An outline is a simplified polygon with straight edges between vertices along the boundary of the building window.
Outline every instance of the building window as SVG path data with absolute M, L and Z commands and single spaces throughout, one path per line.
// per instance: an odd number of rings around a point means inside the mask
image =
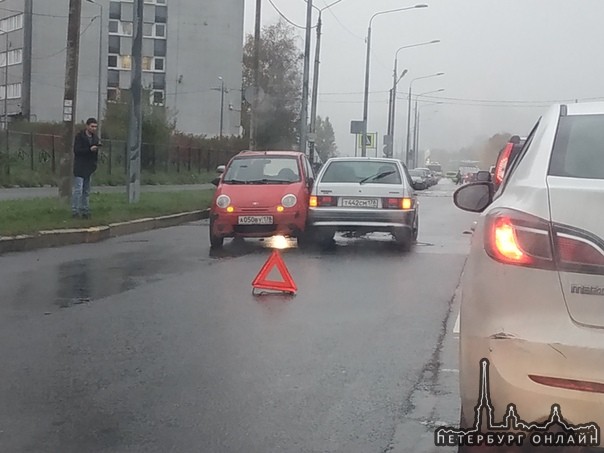
M 115 54 L 119 54 L 120 52 L 120 37 L 118 36 L 110 36 L 109 39 L 109 46 L 108 53 Z
M 116 1 L 111 1 L 110 4 L 110 10 L 109 15 L 110 19 L 115 19 L 120 20 L 121 18 L 121 3 Z
M 109 70 L 108 73 L 108 87 L 117 88 L 119 87 L 119 71 L 115 70 Z
M 23 28 L 23 14 L 19 14 L 0 20 L 0 29 L 4 32 L 9 32 L 21 29 Z
M 164 91 L 162 90 L 153 90 L 151 93 L 151 101 L 152 105 L 161 106 L 165 105 L 164 104 Z
M 108 67 L 111 68 L 118 68 L 118 55 L 109 55 L 108 58 Z
M 165 6 L 156 6 L 155 9 L 155 22 L 158 23 L 166 23 L 167 21 L 167 7 Z
M 17 99 L 21 98 L 21 91 L 22 83 L 17 83 L 15 84 L 9 84 L 8 87 L 5 85 L 0 86 L 0 100 L 5 100 L 5 89 L 7 93 L 6 99 Z
M 110 102 L 116 102 L 120 100 L 120 90 L 117 88 L 108 88 L 107 93 L 107 100 Z
M 158 24 L 154 24 L 154 37 L 161 38 L 165 38 L 166 36 L 166 26 L 165 24 L 157 23 Z
M 156 57 L 152 60 L 154 60 L 154 65 L 153 70 L 162 72 L 165 71 L 165 58 L 161 57 Z
M 152 69 L 153 58 L 144 56 L 142 60 L 142 67 L 143 71 L 151 71 Z
M 109 23 L 109 33 L 118 33 L 119 27 L 119 21 L 117 20 L 110 20 Z
M 153 89 L 157 90 L 161 90 L 165 89 L 165 74 L 161 73 L 159 74 L 154 74 L 153 77 Z
M 158 56 L 165 57 L 166 55 L 166 41 L 162 40 L 155 40 L 154 43 L 154 56 Z
M 19 64 L 21 64 L 23 55 L 22 49 L 15 49 L 8 52 L 8 66 Z M 0 67 L 6 67 L 7 54 L 6 52 L 0 52 Z
M 130 70 L 132 69 L 132 59 L 130 55 L 123 55 L 119 57 L 119 69 Z
M 153 37 L 154 33 L 154 24 L 152 23 L 147 23 L 147 22 L 143 24 L 143 33 L 144 37 Z

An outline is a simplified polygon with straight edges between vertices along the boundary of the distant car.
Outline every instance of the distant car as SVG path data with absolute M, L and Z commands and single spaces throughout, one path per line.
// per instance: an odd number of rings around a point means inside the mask
M 383 158 L 332 158 L 327 161 L 319 174 L 310 198 L 309 206 L 309 235 L 317 242 L 323 244 L 332 243 L 336 231 L 363 234 L 375 232 L 390 232 L 395 240 L 404 250 L 408 250 L 417 237 L 419 221 L 418 204 L 413 185 L 405 167 L 399 160 Z
M 461 428 L 472 429 L 477 412 L 478 393 L 481 388 L 481 366 L 487 358 L 489 368 L 488 385 L 494 420 L 500 424 L 512 404 L 518 417 L 529 423 L 542 423 L 551 418 L 555 404 L 566 422 L 575 426 L 589 423 L 604 426 L 604 311 L 604 180 L 604 103 L 579 103 L 553 106 L 539 121 L 516 156 L 508 162 L 499 190 L 494 192 L 493 182 L 480 182 L 459 188 L 454 195 L 455 204 L 464 210 L 481 213 L 476 224 L 469 256 L 462 278 L 460 324 L 460 360 Z
M 475 181 L 476 173 L 481 170 L 477 167 L 460 167 L 460 169 L 459 170 L 462 176 L 462 182 L 463 184 L 467 184 Z
M 275 235 L 295 237 L 303 242 L 307 217 L 308 201 L 313 182 L 313 172 L 310 164 L 304 153 L 288 151 L 244 151 L 235 156 L 226 167 L 222 176 L 213 182 L 217 186 L 210 212 L 210 245 L 214 248 L 222 247 L 225 237 L 269 237 Z
M 519 154 L 527 139 L 516 136 L 512 136 L 504 148 L 499 152 L 496 164 L 493 171 L 493 180 L 494 185 L 496 191 L 501 184 L 506 174 L 506 169 L 510 168 L 513 162 Z
M 426 172 L 418 169 L 412 169 L 414 170 L 409 170 L 409 174 L 411 177 L 415 187 L 418 190 L 423 190 L 429 188 L 429 177 Z
M 447 171 L 445 177 L 446 175 L 446 178 L 450 179 L 455 181 L 457 177 L 457 172 L 453 171 Z
M 438 180 L 434 173 L 429 168 L 423 167 L 418 168 L 414 169 L 424 171 L 427 176 L 428 180 L 428 186 L 430 187 L 437 184 Z

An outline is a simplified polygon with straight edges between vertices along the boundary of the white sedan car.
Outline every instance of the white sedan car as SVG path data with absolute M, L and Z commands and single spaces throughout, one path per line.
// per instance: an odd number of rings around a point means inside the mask
M 490 421 L 501 425 L 513 409 L 517 418 L 531 424 L 542 424 L 552 419 L 556 412 L 567 426 L 586 425 L 604 427 L 604 102 L 553 106 L 537 123 L 495 194 L 491 182 L 472 183 L 457 190 L 455 204 L 465 210 L 482 213 L 476 225 L 471 250 L 462 281 L 460 327 L 460 352 L 461 426 L 468 428 L 474 427 L 478 416 L 479 391 L 486 387 L 481 378 L 482 364 L 488 364 L 488 399 L 491 405 Z
M 419 224 L 418 203 L 411 178 L 405 166 L 397 159 L 375 158 L 347 158 L 330 158 L 323 167 L 316 180 L 309 204 L 309 227 L 311 237 L 323 244 L 332 242 L 336 232 L 352 232 L 356 234 L 365 234 L 375 232 L 390 232 L 395 240 L 404 250 L 408 250 L 417 237 Z

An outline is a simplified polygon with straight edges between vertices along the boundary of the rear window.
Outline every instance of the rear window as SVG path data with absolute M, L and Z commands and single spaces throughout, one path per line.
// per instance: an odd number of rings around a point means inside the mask
M 402 184 L 401 176 L 397 165 L 391 162 L 357 161 L 335 161 L 330 163 L 323 176 L 321 181 L 325 183 L 357 183 L 367 178 L 374 176 L 375 178 L 367 181 L 368 183 L 383 184 Z M 378 177 L 378 175 L 387 173 L 392 172 L 384 177 Z
M 296 182 L 300 181 L 300 173 L 297 159 L 286 157 L 245 157 L 233 159 L 223 179 L 224 183 L 249 183 L 258 182 L 270 184 L 271 183 L 283 183 Z
M 571 116 L 561 117 L 555 141 L 550 167 L 549 174 L 553 176 L 559 176 L 577 178 L 604 179 L 604 115 L 586 115 L 584 116 Z

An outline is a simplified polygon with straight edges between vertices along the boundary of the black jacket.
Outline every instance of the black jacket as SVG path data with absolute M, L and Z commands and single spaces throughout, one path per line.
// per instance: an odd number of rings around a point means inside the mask
M 76 135 L 74 143 L 74 176 L 79 177 L 89 177 L 97 170 L 98 152 L 92 152 L 91 147 L 99 144 L 99 140 L 97 134 L 89 138 L 85 130 L 83 130 Z

